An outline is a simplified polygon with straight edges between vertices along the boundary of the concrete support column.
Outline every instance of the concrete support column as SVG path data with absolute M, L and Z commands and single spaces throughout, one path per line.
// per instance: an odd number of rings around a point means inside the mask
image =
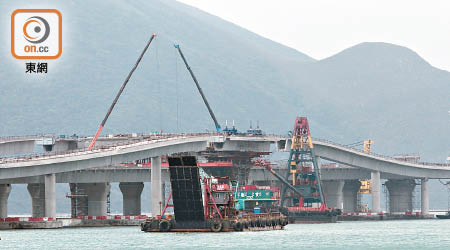
M 123 215 L 140 215 L 141 213 L 141 194 L 144 187 L 144 185 L 142 182 L 136 183 L 124 182 L 119 183 L 119 187 L 122 193 L 123 197 Z
M 375 171 L 371 173 L 372 197 L 372 212 L 377 213 L 381 212 L 381 191 L 380 193 L 381 186 L 380 173 L 379 171 Z
M 107 196 L 110 190 L 110 183 L 84 183 L 80 184 L 85 191 L 88 196 L 88 216 L 107 216 Z
M 429 214 L 429 198 L 428 183 L 428 179 L 426 178 L 422 179 L 421 180 L 421 211 L 423 215 L 425 215 Z
M 151 160 L 151 205 L 152 211 L 151 209 L 152 216 L 155 216 L 160 215 L 162 203 L 162 191 L 161 170 L 161 157 L 152 157 Z
M 336 181 L 332 180 L 334 181 L 324 181 L 322 182 L 323 186 L 324 196 L 325 196 L 326 204 L 329 207 L 341 209 L 343 209 L 343 193 L 344 181 Z
M 390 212 L 401 212 L 412 211 L 413 207 L 412 206 L 412 193 L 416 185 L 414 180 L 410 179 L 404 180 L 388 180 L 385 184 L 388 189 L 389 193 L 389 202 Z
M 44 217 L 56 217 L 56 179 L 55 174 L 49 174 L 44 176 L 44 187 L 45 191 L 44 198 Z
M 0 184 L 0 218 L 6 218 L 8 215 L 8 208 L 7 203 L 8 205 L 8 199 L 11 189 L 11 185 L 9 184 Z
M 27 189 L 31 197 L 32 201 L 32 217 L 44 217 L 45 213 L 44 209 L 45 205 L 45 191 L 44 184 L 36 183 L 32 183 L 34 184 L 29 184 L 27 185 Z
M 357 180 L 348 180 L 347 182 L 346 180 L 343 189 L 343 212 L 350 213 L 357 212 L 358 205 L 358 201 L 357 197 L 361 184 L 361 182 Z

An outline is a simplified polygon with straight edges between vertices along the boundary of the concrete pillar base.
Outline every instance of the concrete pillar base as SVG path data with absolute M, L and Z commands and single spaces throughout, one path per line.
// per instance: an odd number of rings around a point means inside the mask
M 55 174 L 49 174 L 44 176 L 44 183 L 32 183 L 28 184 L 27 189 L 32 199 L 32 217 L 56 217 L 56 179 Z
M 327 206 L 333 208 L 343 209 L 343 193 L 344 181 L 336 181 L 332 180 L 334 181 L 323 181 L 322 184 L 323 189 L 326 202 Z
M 0 218 L 6 218 L 8 215 L 8 199 L 11 189 L 11 185 L 9 184 L 0 184 Z
M 413 207 L 412 204 L 412 193 L 415 187 L 415 180 L 411 179 L 407 179 L 405 180 L 388 180 L 385 184 L 388 189 L 389 193 L 389 202 L 390 212 L 403 212 L 412 211 Z
M 110 183 L 79 183 L 79 187 L 84 190 L 88 197 L 88 216 L 107 216 L 107 196 L 110 190 Z
M 347 182 L 346 180 L 343 189 L 343 212 L 350 213 L 357 212 L 358 206 L 358 201 L 357 197 L 361 184 L 361 182 L 357 180 L 348 180 Z
M 123 182 L 119 184 L 119 187 L 122 193 L 123 197 L 123 214 L 126 215 L 140 215 L 141 213 L 141 194 L 144 187 L 144 185 L 142 182 L 138 183 L 131 183 Z
M 152 211 L 151 209 L 152 216 L 155 216 L 160 215 L 162 208 L 162 191 L 161 170 L 161 157 L 152 157 L 151 160 L 151 193 L 151 205 Z
M 44 216 L 47 217 L 56 217 L 56 179 L 55 174 L 49 174 L 44 176 L 44 187 L 45 191 L 44 200 Z
M 376 171 L 371 173 L 372 197 L 372 207 L 371 211 L 375 213 L 377 213 L 381 212 L 381 191 L 380 193 L 381 185 L 380 172 Z
M 44 184 L 38 183 L 27 184 L 27 189 L 31 197 L 32 201 L 32 217 L 44 217 L 45 213 L 44 206 L 45 208 L 45 189 Z

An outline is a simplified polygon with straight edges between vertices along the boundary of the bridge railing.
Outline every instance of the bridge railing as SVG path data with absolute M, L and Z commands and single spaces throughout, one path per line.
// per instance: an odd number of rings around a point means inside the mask
M 76 149 L 62 152 L 58 151 L 52 152 L 31 154 L 24 156 L 17 157 L 11 158 L 0 158 L 0 164 L 13 163 L 26 161 L 33 160 L 39 160 L 59 158 L 65 157 L 69 155 L 92 154 L 104 151 L 114 150 L 118 147 L 126 146 L 144 142 L 150 142 L 154 143 L 159 142 L 166 141 L 169 139 L 176 139 L 200 136 L 214 135 L 216 133 L 185 133 L 181 134 L 164 134 L 152 135 L 148 137 L 128 140 L 126 141 L 117 142 L 111 145 L 106 145 L 94 147 L 91 151 L 86 147 Z
M 313 141 L 317 141 L 325 143 L 344 148 L 349 151 L 354 151 L 356 152 L 365 154 L 370 155 L 388 160 L 396 161 L 401 162 L 407 162 L 395 158 L 391 156 L 389 156 L 378 154 L 371 152 L 369 153 L 365 152 L 361 149 L 351 147 L 341 144 L 330 141 L 325 139 L 317 138 L 313 138 L 312 137 Z M 413 163 L 415 162 L 410 162 L 408 163 L 426 166 L 446 167 L 450 167 L 450 164 L 446 163 L 439 163 L 423 162 L 419 162 Z
M 33 135 L 29 135 L 11 136 L 0 136 L 0 142 L 7 141 L 21 140 L 34 139 L 45 137 L 53 137 L 56 135 L 50 134 L 37 134 Z

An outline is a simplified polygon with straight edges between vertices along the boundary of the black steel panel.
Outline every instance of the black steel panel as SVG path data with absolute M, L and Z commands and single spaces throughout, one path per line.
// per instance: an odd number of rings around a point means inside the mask
M 172 189 L 172 196 L 174 207 L 175 218 L 177 222 L 190 221 L 204 221 L 204 212 L 202 196 L 201 184 L 200 180 L 199 169 L 196 162 L 196 158 L 192 156 L 185 156 L 181 157 L 168 157 L 170 177 Z

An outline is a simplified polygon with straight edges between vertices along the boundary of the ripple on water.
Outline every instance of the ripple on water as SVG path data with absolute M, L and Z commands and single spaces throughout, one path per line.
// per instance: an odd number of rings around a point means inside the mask
M 254 232 L 226 233 L 145 233 L 141 232 L 139 227 L 80 228 L 57 229 L 51 230 L 32 230 L 0 231 L 0 249 L 74 249 L 78 250 L 95 249 L 193 249 L 213 248 L 218 249 L 342 249 L 360 248 L 367 249 L 450 249 L 450 220 L 418 220 L 414 221 L 390 221 L 368 222 L 342 222 L 334 224 L 304 224 L 288 225 L 285 230 Z

